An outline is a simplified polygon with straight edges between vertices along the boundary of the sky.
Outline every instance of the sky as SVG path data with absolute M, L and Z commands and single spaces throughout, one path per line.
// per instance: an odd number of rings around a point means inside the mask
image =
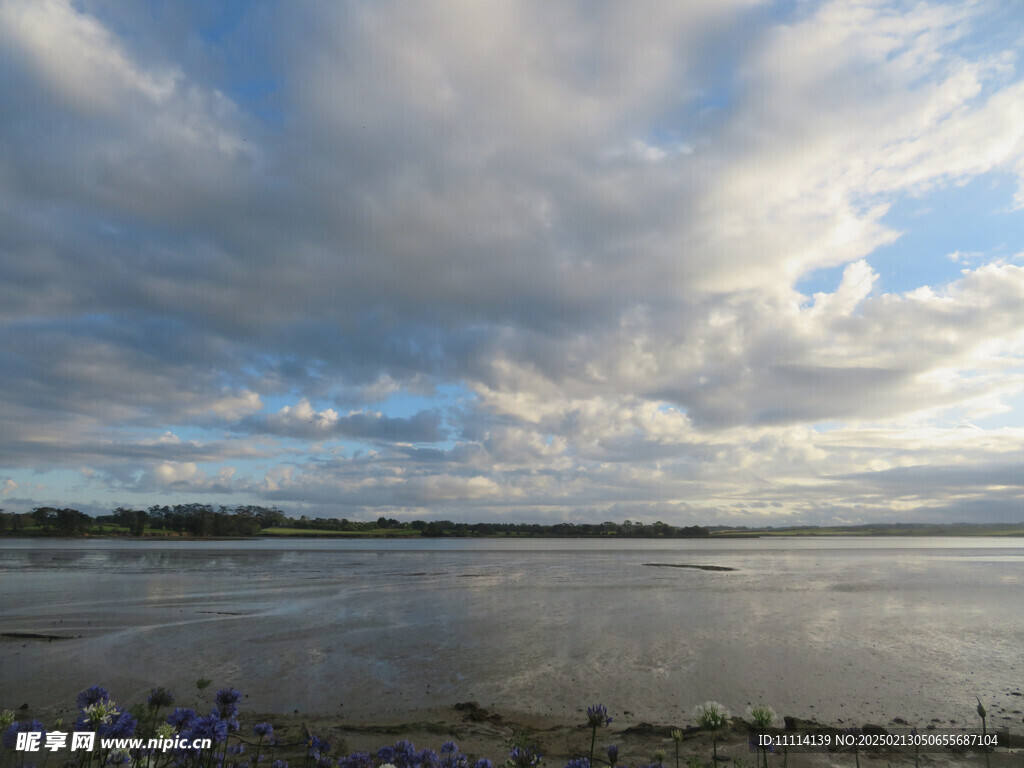
M 101 514 L 116 506 L 190 503 L 275 505 L 293 516 L 523 522 L 663 521 L 672 524 L 774 526 L 876 522 L 1024 522 L 1024 14 L 1007 1 L 695 0 L 688 2 L 186 2 L 182 0 L 0 0 L 0 508 L 20 513 L 47 504 Z

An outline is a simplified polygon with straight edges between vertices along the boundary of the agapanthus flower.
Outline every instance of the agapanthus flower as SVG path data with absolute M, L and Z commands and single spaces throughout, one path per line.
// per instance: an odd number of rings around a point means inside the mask
M 776 712 L 769 706 L 763 704 L 759 704 L 748 708 L 747 713 L 753 725 L 757 728 L 763 729 L 771 727 L 774 722 L 777 718 Z
M 456 743 L 452 741 L 447 741 L 441 745 L 441 754 L 448 754 L 453 753 L 458 751 L 458 747 Z
M 179 730 L 187 728 L 198 716 L 196 710 L 189 708 L 176 708 L 167 718 L 167 723 Z
M 174 697 L 170 690 L 163 687 L 157 687 L 152 690 L 148 697 L 148 705 L 152 708 L 158 708 L 171 705 L 174 701 Z
M 277 759 L 272 762 L 271 768 L 289 768 L 289 765 L 287 761 L 282 759 Z
M 238 711 L 237 703 L 241 698 L 241 693 L 235 689 L 231 688 L 226 688 L 218 691 L 215 698 L 216 704 L 216 712 L 220 719 L 226 722 L 231 729 L 237 730 L 239 726 L 237 719 Z
M 4 748 L 11 749 L 15 749 L 17 742 L 17 734 L 19 731 L 19 721 L 14 721 L 8 725 L 0 739 L 0 743 Z
M 109 721 L 100 725 L 96 730 L 99 736 L 111 738 L 126 738 L 133 735 L 137 726 L 137 720 L 126 710 L 117 709 Z
M 393 764 L 396 760 L 394 747 L 390 746 L 386 746 L 378 749 L 377 754 L 377 758 L 380 764 Z
M 273 728 L 271 724 L 265 722 L 257 724 L 253 727 L 253 733 L 257 736 L 263 738 L 271 736 L 273 733 Z
M 308 755 L 316 760 L 330 752 L 331 748 L 330 743 L 316 736 L 311 736 L 308 745 Z
M 107 702 L 110 698 L 106 689 L 101 686 L 91 686 L 77 695 L 77 705 L 80 710 L 85 710 L 88 706 L 103 702 Z
M 565 768 L 590 768 L 590 762 L 588 758 L 584 757 L 580 757 L 578 758 L 574 758 L 570 760 L 565 764 Z
M 530 748 L 517 746 L 512 749 L 509 754 L 509 761 L 517 768 L 528 768 L 537 765 L 542 755 Z
M 121 710 L 108 697 L 84 706 L 75 724 L 77 730 L 85 730 L 98 731 L 102 727 L 109 724 L 121 714 Z
M 708 701 L 697 706 L 696 711 L 698 725 L 702 728 L 709 730 L 717 730 L 727 725 L 730 716 L 728 710 L 722 705 L 713 701 Z
M 39 719 L 34 719 L 30 721 L 22 722 L 15 721 L 11 723 L 0 738 L 0 742 L 7 749 L 15 749 L 17 745 L 17 733 L 40 733 L 40 744 L 45 743 L 46 733 L 43 723 Z
M 212 743 L 221 743 L 227 739 L 228 731 L 227 723 L 219 718 L 215 712 L 207 716 L 193 718 L 182 732 L 182 737 L 193 741 L 197 739 L 210 739 Z
M 603 704 L 598 704 L 587 708 L 587 713 L 588 725 L 593 728 L 605 726 L 612 722 L 612 718 L 607 715 L 607 710 Z
M 417 762 L 417 752 L 414 744 L 404 739 L 396 742 L 393 747 L 393 758 L 390 762 L 398 768 L 413 768 Z
M 494 768 L 492 761 L 488 759 L 479 759 L 474 763 L 473 768 Z
M 616 766 L 618 759 L 619 750 L 617 745 L 612 744 L 607 746 L 606 750 L 609 762 L 612 767 Z
M 374 761 L 371 755 L 366 752 L 354 752 L 338 761 L 339 768 L 374 768 Z M 273 765 L 271 768 L 275 768 Z
M 243 695 L 236 689 L 230 688 L 220 689 L 216 694 L 215 699 L 218 706 L 229 706 L 238 703 Z
M 439 755 L 434 751 L 430 749 L 425 749 L 416 756 L 415 762 L 419 768 L 441 768 L 441 760 Z

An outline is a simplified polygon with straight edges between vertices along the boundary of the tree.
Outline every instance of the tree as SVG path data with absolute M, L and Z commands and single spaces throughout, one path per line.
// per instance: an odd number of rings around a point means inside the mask
M 32 510 L 31 515 L 33 522 L 45 531 L 49 529 L 52 524 L 56 521 L 56 510 L 49 507 L 39 507 Z
M 77 510 L 65 508 L 55 511 L 54 517 L 57 530 L 64 535 L 72 535 L 86 533 L 91 526 L 92 520 L 89 516 L 84 514 Z

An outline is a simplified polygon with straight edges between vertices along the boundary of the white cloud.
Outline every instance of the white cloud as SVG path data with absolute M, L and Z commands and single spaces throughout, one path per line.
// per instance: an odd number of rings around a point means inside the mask
M 878 249 L 902 247 L 896 204 L 988 174 L 1024 178 L 1024 94 L 1014 53 L 978 42 L 974 19 L 993 10 L 984 4 L 823 1 L 784 8 L 745 1 L 582 7 L 532 3 L 309 6 L 245 11 L 239 25 L 203 42 L 115 6 L 10 0 L 0 5 L 1 106 L 17 118 L 0 129 L 0 321 L 10 342 L 0 354 L 0 456 L 5 466 L 96 467 L 95 483 L 196 494 L 230 488 L 264 498 L 374 510 L 602 515 L 698 515 L 846 517 L 929 508 L 979 493 L 980 482 L 929 491 L 917 466 L 962 466 L 994 480 L 1017 435 L 986 428 L 969 440 L 951 425 L 1005 414 L 1022 390 L 1024 272 L 989 255 L 1009 252 L 965 238 L 916 257 L 965 267 L 958 279 L 925 277 L 905 292 L 887 289 Z M 843 267 L 838 287 L 806 297 L 795 288 L 801 278 L 822 267 Z M 447 384 L 472 394 L 407 416 L 406 396 L 429 397 Z M 374 451 L 320 455 L 329 438 L 345 438 Z
M 155 106 L 167 101 L 175 90 L 180 74 L 171 69 L 147 73 L 132 62 L 115 36 L 96 19 L 79 11 L 67 0 L 6 0 L 0 7 L 0 39 L 4 44 L 21 52 L 43 76 L 46 85 L 58 93 L 61 99 L 89 112 L 99 111 L 110 113 L 118 109 L 123 99 L 139 96 Z

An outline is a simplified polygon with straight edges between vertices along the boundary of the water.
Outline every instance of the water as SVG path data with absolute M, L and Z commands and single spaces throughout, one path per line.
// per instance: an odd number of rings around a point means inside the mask
M 170 687 L 185 698 L 199 676 L 244 690 L 246 709 L 335 713 L 351 719 L 394 717 L 470 699 L 500 709 L 573 718 L 589 704 L 601 702 L 622 722 L 684 723 L 698 702 L 714 698 L 740 714 L 751 703 L 769 703 L 782 713 L 855 724 L 901 718 L 922 725 L 935 718 L 973 724 L 976 694 L 988 703 L 992 724 L 1020 730 L 1024 671 L 1024 540 L 964 538 L 737 539 L 733 540 L 280 540 L 206 541 L 0 540 L 0 630 L 72 635 L 76 639 L 53 642 L 6 638 L 0 641 L 0 706 L 68 707 L 79 689 L 105 684 L 119 701 L 138 701 L 156 684 Z M 719 565 L 732 572 L 649 566 L 644 563 Z

